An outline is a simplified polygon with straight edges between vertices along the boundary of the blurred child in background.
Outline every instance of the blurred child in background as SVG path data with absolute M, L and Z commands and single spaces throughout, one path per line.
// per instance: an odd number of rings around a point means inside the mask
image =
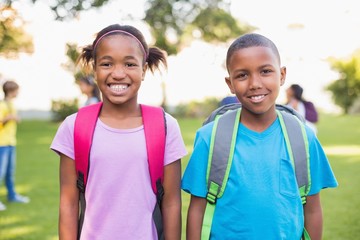
M 4 99 L 0 103 L 0 183 L 5 179 L 6 186 L 8 195 L 7 196 L 9 202 L 27 203 L 31 200 L 29 198 L 16 193 L 15 186 L 15 177 L 16 155 L 16 137 L 17 125 L 20 120 L 17 114 L 17 111 L 13 102 L 13 100 L 17 97 L 19 89 L 19 85 L 14 81 L 8 80 L 3 85 Z M 5 210 L 6 206 L 0 201 L 0 211 Z
M 83 106 L 86 106 L 92 104 L 97 103 L 101 101 L 100 92 L 98 87 L 92 75 L 84 75 L 77 79 L 77 82 L 82 93 L 82 94 L 86 95 L 87 98 L 86 101 Z

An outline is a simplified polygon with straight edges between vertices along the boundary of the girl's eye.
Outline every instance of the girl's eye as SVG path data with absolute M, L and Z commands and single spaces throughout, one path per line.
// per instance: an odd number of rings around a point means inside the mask
M 103 62 L 99 64 L 100 66 L 105 67 L 110 67 L 111 65 L 111 63 L 107 62 Z
M 138 65 L 134 63 L 133 63 L 126 63 L 125 65 L 128 67 L 134 67 Z

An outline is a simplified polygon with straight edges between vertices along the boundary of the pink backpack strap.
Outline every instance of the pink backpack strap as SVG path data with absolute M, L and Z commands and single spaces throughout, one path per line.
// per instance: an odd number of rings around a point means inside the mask
M 102 106 L 102 102 L 83 107 L 79 109 L 75 122 L 74 131 L 74 141 L 75 163 L 76 171 L 78 175 L 78 186 L 81 190 L 81 187 L 84 191 L 86 186 L 89 166 L 89 158 L 93 135 L 98 116 Z
M 163 180 L 164 170 L 164 158 L 165 150 L 166 132 L 165 115 L 164 111 L 161 107 L 157 107 L 140 104 L 141 108 L 144 128 L 146 143 L 150 175 L 151 179 L 152 186 L 154 193 L 157 193 L 157 184 L 162 184 Z
M 164 239 L 163 230 L 161 210 L 161 201 L 164 193 L 162 185 L 164 172 L 164 159 L 166 135 L 166 129 L 165 114 L 163 108 L 144 105 L 140 105 L 142 113 L 146 144 L 148 159 L 149 170 L 151 179 L 152 189 L 156 195 L 157 201 L 153 213 L 154 222 L 158 233 L 158 239 Z M 75 162 L 76 171 L 78 176 L 77 185 L 80 192 L 79 197 L 80 205 L 80 209 L 78 229 L 78 240 L 80 237 L 86 208 L 85 189 L 88 175 L 90 151 L 94 132 L 96 124 L 102 105 L 101 101 L 100 103 L 90 105 L 79 109 L 75 122 L 74 131 L 74 140 Z

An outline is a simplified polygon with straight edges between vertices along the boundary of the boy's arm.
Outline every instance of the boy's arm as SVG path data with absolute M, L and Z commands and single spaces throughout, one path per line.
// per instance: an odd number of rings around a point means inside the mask
M 164 183 L 163 181 L 164 193 L 161 209 L 162 209 L 163 222 L 164 226 L 164 235 L 165 239 L 170 240 L 181 240 L 181 190 L 180 186 L 181 178 L 181 162 L 182 161 L 178 160 L 174 162 L 165 166 L 164 171 Z
M 322 215 L 322 211 L 320 199 L 320 195 L 318 192 L 318 194 L 307 196 L 307 201 L 304 207 L 305 228 L 309 234 L 311 238 L 311 240 L 321 240 L 322 238 L 322 228 L 323 224 Z
M 204 198 L 197 197 L 191 194 L 191 198 L 188 212 L 187 221 L 186 239 L 189 240 L 200 240 L 201 238 L 201 234 L 203 219 L 207 202 L 208 201 Z
M 76 240 L 77 236 L 78 228 L 79 202 L 79 194 L 76 183 L 77 177 L 75 167 L 75 162 L 70 158 L 62 154 L 61 153 L 60 162 L 60 196 L 59 219 L 59 240 Z

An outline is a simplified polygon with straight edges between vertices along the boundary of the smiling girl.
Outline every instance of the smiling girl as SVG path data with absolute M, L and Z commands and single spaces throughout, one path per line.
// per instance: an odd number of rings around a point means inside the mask
M 148 47 L 141 32 L 134 27 L 115 24 L 105 28 L 98 33 L 93 43 L 83 48 L 81 59 L 85 64 L 93 67 L 95 78 L 101 92 L 103 100 L 102 107 L 96 125 L 91 150 L 89 175 L 85 194 L 87 201 L 84 221 L 81 232 L 81 239 L 147 239 L 158 239 L 152 215 L 156 197 L 151 186 L 142 113 L 138 99 L 138 93 L 147 70 L 158 70 L 161 63 L 166 67 L 166 53 L 155 47 Z M 66 118 L 59 128 L 51 146 L 52 149 L 60 155 L 60 198 L 59 235 L 60 239 L 76 239 L 78 232 L 79 202 L 79 192 L 76 185 L 77 178 L 74 160 L 74 140 L 73 136 L 76 113 Z M 164 193 L 161 207 L 165 239 L 181 239 L 181 198 L 180 189 L 181 167 L 180 159 L 186 155 L 186 151 L 177 120 L 165 112 L 166 132 L 166 138 L 164 160 L 164 179 L 163 183 Z

